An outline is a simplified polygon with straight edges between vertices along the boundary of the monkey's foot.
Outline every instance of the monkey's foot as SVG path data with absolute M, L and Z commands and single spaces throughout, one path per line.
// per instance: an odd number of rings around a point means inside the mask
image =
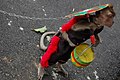
M 55 66 L 57 67 L 53 68 L 55 72 L 59 74 L 64 77 L 68 77 L 68 73 L 64 68 L 62 65 L 57 65 Z

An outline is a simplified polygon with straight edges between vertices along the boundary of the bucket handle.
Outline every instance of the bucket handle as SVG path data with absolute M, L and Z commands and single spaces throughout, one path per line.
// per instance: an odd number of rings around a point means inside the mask
M 78 54 L 77 60 L 79 57 L 79 56 L 83 55 L 84 52 L 90 48 L 94 46 L 92 44 L 89 46 L 80 53 L 82 54 Z

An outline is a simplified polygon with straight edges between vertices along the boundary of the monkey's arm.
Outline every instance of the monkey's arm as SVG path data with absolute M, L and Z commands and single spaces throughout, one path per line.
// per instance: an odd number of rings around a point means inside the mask
M 101 26 L 101 27 L 95 30 L 94 33 L 96 40 L 96 44 L 93 46 L 96 47 L 101 41 L 101 40 L 98 34 L 103 30 L 104 26 Z

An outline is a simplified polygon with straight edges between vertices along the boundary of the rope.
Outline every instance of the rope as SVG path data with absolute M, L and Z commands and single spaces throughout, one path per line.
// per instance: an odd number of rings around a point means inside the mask
M 14 13 L 9 13 L 5 11 L 1 10 L 0 9 L 0 13 L 7 14 L 7 15 L 19 18 L 27 19 L 34 20 L 53 20 L 66 19 L 66 17 L 62 17 L 50 18 L 42 18 L 30 17 L 26 16 L 18 15 Z

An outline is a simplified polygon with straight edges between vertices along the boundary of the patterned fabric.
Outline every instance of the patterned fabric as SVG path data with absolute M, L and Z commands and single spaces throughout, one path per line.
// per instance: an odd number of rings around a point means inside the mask
M 79 16 L 80 16 L 88 14 L 93 14 L 97 11 L 99 11 L 110 6 L 110 4 L 105 4 L 103 5 L 102 5 L 91 8 L 77 12 L 71 14 L 66 16 L 66 17 L 70 16 L 68 17 Z

